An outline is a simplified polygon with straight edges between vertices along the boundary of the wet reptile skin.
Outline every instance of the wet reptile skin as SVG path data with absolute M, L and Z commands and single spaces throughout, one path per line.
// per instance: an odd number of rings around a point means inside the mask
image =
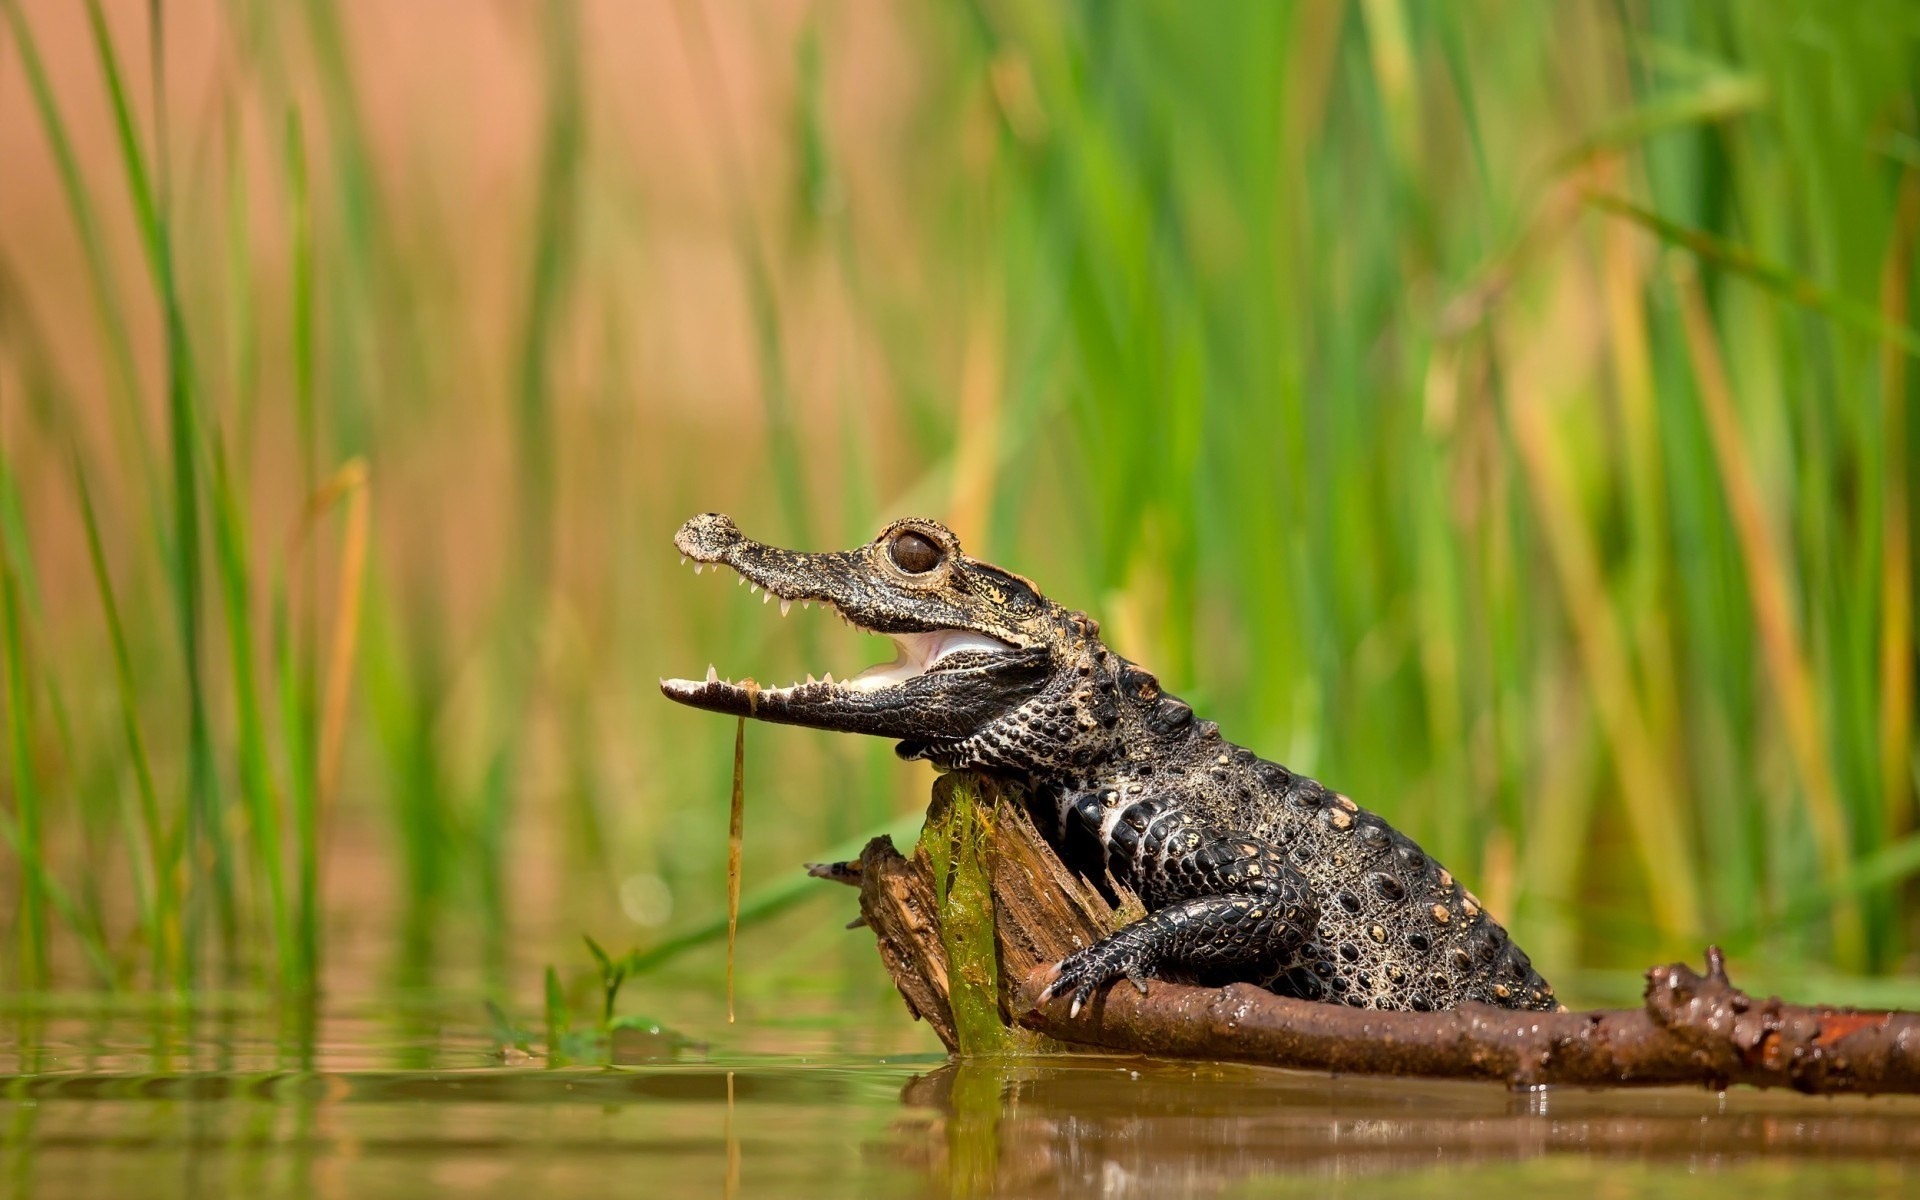
M 1210 982 L 1255 981 L 1283 994 L 1382 1009 L 1440 1010 L 1471 1000 L 1517 1009 L 1554 1010 L 1553 990 L 1470 892 L 1403 834 L 1349 799 L 1229 741 L 1145 670 L 1106 647 L 1093 620 L 1050 601 L 1023 578 L 965 556 L 954 534 L 932 520 L 895 521 L 871 544 L 847 552 L 802 554 L 751 541 L 721 514 L 703 514 L 682 526 L 675 545 L 697 565 L 722 563 L 784 603 L 824 604 L 858 627 L 895 638 L 908 665 L 874 678 L 763 688 L 720 680 L 661 682 L 670 699 L 710 710 L 826 729 L 898 737 L 901 757 L 1006 774 L 1024 787 L 1037 822 L 1066 860 L 1098 883 L 1105 872 L 1140 895 L 1149 915 L 1060 963 L 1052 994 L 1073 993 L 1075 1008 L 1113 980 L 1165 973 Z

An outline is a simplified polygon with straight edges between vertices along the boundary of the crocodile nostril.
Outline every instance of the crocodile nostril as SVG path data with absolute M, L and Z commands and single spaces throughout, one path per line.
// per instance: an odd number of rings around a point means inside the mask
M 724 552 L 745 539 L 731 518 L 722 513 L 702 513 L 686 521 L 674 537 L 675 546 L 683 554 L 705 561 L 713 561 L 719 558 Z

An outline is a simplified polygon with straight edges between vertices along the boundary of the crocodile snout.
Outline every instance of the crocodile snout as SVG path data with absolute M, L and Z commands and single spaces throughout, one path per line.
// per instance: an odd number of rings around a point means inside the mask
M 727 551 L 746 540 L 731 518 L 721 513 L 702 513 L 688 520 L 675 535 L 674 543 L 681 553 L 699 562 L 716 562 L 722 560 Z

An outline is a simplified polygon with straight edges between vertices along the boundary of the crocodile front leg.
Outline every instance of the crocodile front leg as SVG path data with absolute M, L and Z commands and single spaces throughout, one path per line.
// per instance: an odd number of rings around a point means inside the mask
M 1177 799 L 1130 799 L 1115 788 L 1066 797 L 1061 803 L 1061 821 L 1078 820 L 1092 831 L 1105 852 L 1107 868 L 1116 879 L 1134 889 L 1150 910 L 1148 915 L 1060 962 L 1042 1000 L 1072 991 L 1074 1016 L 1097 989 L 1124 975 L 1144 992 L 1148 975 L 1165 966 L 1213 972 L 1224 968 L 1251 978 L 1280 971 L 1310 939 L 1319 916 L 1306 879 L 1271 843 L 1243 833 L 1208 834 L 1194 823 Z

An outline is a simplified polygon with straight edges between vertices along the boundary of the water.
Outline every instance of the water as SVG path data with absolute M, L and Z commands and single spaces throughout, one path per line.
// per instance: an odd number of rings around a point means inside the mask
M 636 1032 L 616 1048 L 623 1065 L 554 1069 L 502 1047 L 470 1004 L 410 999 L 292 1019 L 243 1004 L 182 1016 L 122 1011 L 10 1014 L 0 1054 L 0 1195 L 386 1197 L 450 1188 L 471 1195 L 603 1194 L 784 1196 L 915 1195 L 953 1196 L 1278 1195 L 1676 1194 L 1708 1184 L 1753 1195 L 1901 1195 L 1920 1192 L 1920 1102 L 1691 1091 L 1511 1093 L 1494 1086 L 1328 1077 L 1239 1066 L 1095 1056 L 954 1064 L 924 1051 L 925 1033 L 893 1021 L 840 1023 L 803 1006 L 784 1023 L 738 1028 L 721 1046 Z

